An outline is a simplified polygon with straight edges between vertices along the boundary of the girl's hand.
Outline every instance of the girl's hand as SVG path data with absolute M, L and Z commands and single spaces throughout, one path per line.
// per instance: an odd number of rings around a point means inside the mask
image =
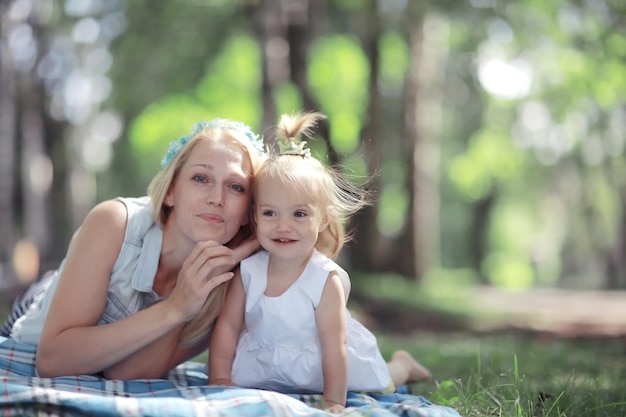
M 227 379 L 216 379 L 214 380 L 209 380 L 208 385 L 227 386 L 231 386 L 235 387 L 236 386 L 231 380 Z
M 325 399 L 326 398 L 322 398 L 320 403 L 319 403 L 314 407 L 320 409 L 321 409 L 329 413 L 335 414 L 339 414 L 343 412 L 345 410 L 345 406 L 343 404 Z
M 333 403 L 329 402 L 328 406 L 324 408 L 324 411 L 334 414 L 338 414 L 342 413 L 345 409 L 345 406 L 341 404 Z
M 198 242 L 188 257 L 183 263 L 178 275 L 177 282 L 167 301 L 177 306 L 185 321 L 191 320 L 199 312 L 208 296 L 214 288 L 233 277 L 232 269 L 239 262 L 233 256 L 232 250 L 214 241 Z

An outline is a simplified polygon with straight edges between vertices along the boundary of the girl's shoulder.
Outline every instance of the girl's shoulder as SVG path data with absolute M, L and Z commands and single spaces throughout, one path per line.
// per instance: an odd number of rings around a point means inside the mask
M 255 280 L 259 280 L 258 276 L 265 274 L 266 276 L 267 267 L 269 260 L 269 253 L 264 250 L 261 250 L 240 261 L 240 273 L 243 285 L 247 289 L 251 280 L 251 277 L 255 276 Z
M 248 270 L 253 268 L 262 267 L 266 267 L 269 260 L 269 254 L 266 250 L 261 250 L 244 259 L 240 262 L 241 270 Z
M 310 296 L 313 303 L 317 306 L 327 280 L 331 273 L 336 273 L 341 280 L 345 295 L 346 301 L 350 291 L 350 283 L 349 276 L 343 268 L 331 259 L 316 250 L 312 256 L 303 274 L 303 280 L 302 285 L 307 288 L 307 292 Z

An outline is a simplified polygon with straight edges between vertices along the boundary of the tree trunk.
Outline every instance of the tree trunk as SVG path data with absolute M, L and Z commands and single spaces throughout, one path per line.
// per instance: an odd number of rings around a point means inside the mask
M 373 174 L 379 171 L 381 157 L 380 142 L 381 138 L 380 119 L 380 109 L 381 97 L 378 86 L 378 81 L 380 62 L 378 44 L 380 36 L 380 24 L 377 10 L 376 1 L 369 1 L 367 9 L 367 22 L 368 30 L 364 32 L 367 37 L 363 41 L 364 49 L 370 65 L 370 73 L 368 89 L 370 98 L 367 120 L 360 134 L 362 148 L 365 155 L 368 173 Z M 380 245 L 380 234 L 378 230 L 377 219 L 378 212 L 377 205 L 373 205 L 367 207 L 355 216 L 351 225 L 354 232 L 354 241 L 351 246 L 350 257 L 351 265 L 356 269 L 364 271 L 374 271 L 380 268 L 382 255 Z M 369 188 L 377 195 L 380 190 L 379 176 L 374 176 Z
M 606 169 L 608 177 L 611 183 L 615 184 L 618 191 L 622 210 L 619 221 L 617 234 L 614 245 L 605 255 L 605 282 L 602 283 L 605 289 L 610 290 L 622 290 L 626 289 L 626 259 L 625 255 L 626 245 L 626 210 L 623 209 L 626 207 L 626 188 L 621 177 L 621 170 L 612 161 Z
M 286 62 L 286 58 L 282 55 L 280 46 L 285 43 L 285 28 L 281 18 L 281 4 L 282 0 L 262 0 L 257 7 L 256 20 L 255 25 L 261 53 L 262 65 L 262 88 L 261 95 L 263 116 L 262 119 L 263 132 L 267 128 L 276 124 L 277 118 L 277 109 L 273 94 L 278 84 L 288 78 L 284 73 L 287 67 Z M 271 134 L 266 140 L 272 137 Z
M 22 131 L 21 164 L 22 189 L 24 225 L 24 236 L 35 244 L 43 256 L 47 256 L 50 246 L 50 232 L 46 207 L 48 194 L 50 189 L 52 171 L 50 159 L 45 153 L 44 144 L 44 135 L 42 114 L 44 110 L 43 106 L 42 93 L 33 73 L 24 74 L 23 85 L 24 96 L 21 120 Z
M 490 280 L 481 272 L 481 266 L 483 261 L 487 255 L 487 232 L 489 229 L 489 221 L 491 217 L 492 209 L 496 201 L 497 189 L 494 190 L 477 202 L 472 207 L 472 221 L 467 238 L 467 244 L 469 248 L 470 257 L 473 269 L 478 272 L 478 278 L 482 284 L 487 285 L 491 284 Z
M 411 193 L 408 224 L 403 239 L 401 262 L 403 273 L 408 276 L 415 276 L 418 280 L 430 269 L 440 265 L 439 246 L 439 209 L 440 146 L 437 136 L 441 123 L 442 84 L 445 76 L 445 69 L 447 58 L 447 23 L 438 18 L 423 16 L 420 2 L 409 2 L 410 20 L 410 68 L 406 93 L 406 153 L 410 159 L 408 163 L 410 175 L 408 187 Z
M 14 233 L 13 226 L 14 222 L 13 201 L 15 180 L 14 175 L 15 169 L 14 162 L 16 126 L 16 112 L 14 70 L 8 44 L 9 23 L 6 11 L 9 6 L 5 3 L 0 3 L 0 10 L 0 134 L 0 260 L 0 276 L 2 284 L 6 284 L 6 276 L 4 272 L 10 269 L 2 266 L 8 266 L 14 244 Z
M 290 79 L 300 92 L 302 96 L 303 110 L 308 111 L 321 111 L 320 107 L 310 92 L 307 76 L 307 66 L 309 51 L 309 35 L 314 32 L 316 20 L 319 14 L 326 11 L 326 2 L 322 0 L 316 0 L 309 2 L 309 0 L 286 0 L 285 4 L 289 5 L 286 10 L 287 16 L 287 39 L 289 50 L 289 57 Z M 316 129 L 316 133 L 325 140 L 329 164 L 338 166 L 340 159 L 330 140 L 330 132 L 326 123 L 321 123 Z

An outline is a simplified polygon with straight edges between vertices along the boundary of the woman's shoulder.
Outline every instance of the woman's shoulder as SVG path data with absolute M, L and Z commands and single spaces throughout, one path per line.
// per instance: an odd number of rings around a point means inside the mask
M 122 215 L 127 223 L 126 228 L 126 234 L 142 236 L 156 224 L 152 212 L 151 199 L 146 196 L 144 197 L 118 197 L 103 203 L 104 204 L 117 206 L 114 210 L 119 210 L 118 215 Z
M 105 227 L 108 232 L 112 232 L 116 234 L 120 233 L 127 236 L 127 239 L 135 236 L 140 239 L 153 227 L 155 223 L 152 214 L 149 197 L 129 198 L 118 197 L 113 199 L 103 201 L 94 206 L 87 216 L 80 229 L 94 229 L 99 230 Z
M 153 219 L 152 212 L 151 199 L 147 196 L 141 197 L 118 197 L 107 202 L 112 202 L 121 203 L 125 208 L 125 210 L 128 216 L 131 217 L 137 214 L 141 214 L 150 219 Z
M 119 226 L 125 227 L 128 219 L 132 217 L 137 212 L 141 210 L 141 205 L 134 201 L 135 199 L 122 198 L 118 197 L 113 199 L 106 200 L 99 203 L 92 208 L 85 219 L 83 227 L 87 224 L 107 224 L 112 227 Z
M 107 200 L 99 203 L 91 209 L 81 227 L 82 228 L 99 225 L 108 226 L 112 228 L 119 227 L 124 227 L 126 223 L 127 213 L 126 209 L 123 204 L 115 200 Z

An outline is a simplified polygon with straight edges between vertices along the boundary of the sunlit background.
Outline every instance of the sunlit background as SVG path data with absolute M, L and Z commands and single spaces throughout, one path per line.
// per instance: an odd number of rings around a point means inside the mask
M 0 102 L 0 275 L 4 289 L 34 279 L 61 260 L 70 237 L 90 207 L 99 201 L 120 195 L 142 195 L 169 143 L 188 133 L 195 121 L 217 117 L 238 118 L 269 138 L 280 113 L 316 109 L 330 117 L 312 145 L 317 156 L 355 176 L 373 175 L 378 202 L 358 216 L 356 238 L 342 253 L 341 260 L 351 270 L 393 274 L 445 291 L 479 284 L 517 290 L 541 287 L 592 290 L 626 288 L 625 142 L 626 136 L 626 6 L 619 0 L 498 1 L 306 0 L 225 1 L 207 0 L 7 0 L 1 4 Z

